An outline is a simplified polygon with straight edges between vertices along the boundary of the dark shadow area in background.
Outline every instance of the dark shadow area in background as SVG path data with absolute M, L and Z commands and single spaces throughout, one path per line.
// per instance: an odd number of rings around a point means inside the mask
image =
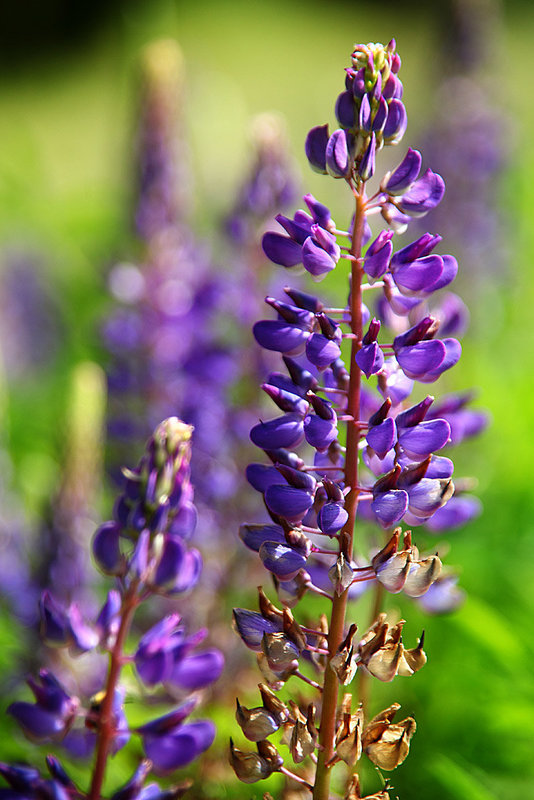
M 4 75 L 30 67 L 37 59 L 42 63 L 43 57 L 55 58 L 63 53 L 68 53 L 90 42 L 98 31 L 121 24 L 122 16 L 147 0 L 60 0 L 27 0 L 23 3 L 5 3 L 2 12 L 2 24 L 0 28 L 0 67 Z M 440 29 L 444 34 L 450 27 L 450 0 L 443 0 L 432 5 L 432 12 Z M 428 0 L 401 0 L 403 11 L 415 13 L 420 9 L 428 13 Z M 242 0 L 196 0 L 205 6 L 207 10 L 215 5 L 219 8 L 223 5 L 234 6 Z M 330 6 L 350 9 L 354 14 L 354 0 L 331 0 Z M 382 13 L 387 13 L 387 8 L 399 8 L 399 0 L 381 0 Z M 359 0 L 359 8 L 377 11 L 372 0 Z M 188 4 L 191 0 L 175 0 L 174 6 L 178 10 Z M 521 6 L 531 0 L 508 0 L 508 5 Z M 303 13 L 309 13 L 311 4 L 302 2 Z M 250 0 L 250 2 L 259 2 L 263 5 L 265 0 Z M 265 9 L 268 14 L 269 4 L 265 1 Z
M 142 0 L 59 0 L 27 0 L 21 3 L 5 2 L 2 9 L 2 23 L 0 27 L 0 64 L 3 74 L 8 74 L 30 66 L 37 60 L 42 61 L 43 57 L 57 56 L 61 52 L 70 52 L 90 41 L 97 31 L 119 20 L 123 12 L 135 5 L 139 5 Z

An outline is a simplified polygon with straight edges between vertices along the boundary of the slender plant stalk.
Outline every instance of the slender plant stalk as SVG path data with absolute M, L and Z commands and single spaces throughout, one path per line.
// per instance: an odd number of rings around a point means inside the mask
M 347 423 L 347 434 L 345 472 L 345 485 L 351 488 L 346 499 L 345 507 L 348 513 L 348 519 L 341 536 L 341 542 L 345 544 L 345 554 L 348 559 L 352 559 L 354 530 L 357 510 L 358 486 L 358 448 L 361 434 L 361 430 L 358 424 L 360 404 L 360 371 L 355 362 L 355 357 L 361 345 L 362 333 L 361 294 L 361 284 L 363 272 L 360 262 L 365 217 L 364 210 L 364 195 L 363 190 L 356 195 L 356 208 L 350 253 L 356 258 L 352 263 L 350 321 L 354 337 L 351 341 L 351 363 L 347 413 L 354 419 Z M 327 663 L 325 675 L 319 735 L 319 751 L 313 796 L 313 800 L 328 800 L 332 761 L 334 754 L 336 719 L 339 683 L 336 673 Z M 336 653 L 343 639 L 348 593 L 348 589 L 341 594 L 334 597 L 328 637 L 329 661 Z
M 99 800 L 105 775 L 109 749 L 114 734 L 113 717 L 113 701 L 124 661 L 123 650 L 134 613 L 139 603 L 137 592 L 138 584 L 134 581 L 124 598 L 122 608 L 120 625 L 116 640 L 110 655 L 109 667 L 104 698 L 102 704 L 99 722 L 98 735 L 94 768 L 89 796 L 89 800 Z

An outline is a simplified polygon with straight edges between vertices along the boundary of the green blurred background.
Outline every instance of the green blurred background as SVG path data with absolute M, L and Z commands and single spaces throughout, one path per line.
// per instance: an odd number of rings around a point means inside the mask
M 337 183 L 312 174 L 304 162 L 302 142 L 310 126 L 333 120 L 333 106 L 353 42 L 398 40 L 409 125 L 404 142 L 413 146 L 435 110 L 436 88 L 443 76 L 441 56 L 450 18 L 447 5 L 410 2 L 224 2 L 155 0 L 104 4 L 34 3 L 8 13 L 1 33 L 0 74 L 0 252 L 27 254 L 39 261 L 56 300 L 62 335 L 61 346 L 45 369 L 15 377 L 2 387 L 3 437 L 14 464 L 13 483 L 22 494 L 29 514 L 35 517 L 58 482 L 70 375 L 83 359 L 102 360 L 96 328 L 108 304 L 105 286 L 106 269 L 117 259 L 129 256 L 132 146 L 135 122 L 137 63 L 140 47 L 157 37 L 174 37 L 184 50 L 187 73 L 186 113 L 196 185 L 191 201 L 200 234 L 208 232 L 224 212 L 248 165 L 250 118 L 259 111 L 277 110 L 285 116 L 294 152 L 301 165 L 304 186 L 340 214 L 344 198 Z M 392 777 L 396 793 L 405 800 L 430 797 L 451 800 L 510 800 L 534 798 L 534 700 L 532 616 L 534 611 L 534 495 L 531 484 L 533 438 L 529 426 L 533 403 L 532 363 L 534 282 L 532 271 L 534 193 L 534 110 L 529 65 L 534 29 L 534 6 L 511 2 L 494 9 L 493 40 L 486 75 L 488 95 L 500 115 L 507 169 L 491 191 L 502 212 L 506 256 L 496 269 L 469 275 L 469 263 L 461 263 L 460 289 L 469 300 L 472 318 L 461 363 L 447 379 L 447 388 L 477 387 L 481 404 L 491 411 L 492 425 L 482 438 L 463 446 L 456 460 L 458 473 L 477 475 L 484 515 L 451 538 L 447 562 L 459 566 L 468 601 L 454 616 L 426 619 L 411 606 L 405 608 L 412 634 L 426 627 L 429 664 L 414 679 L 376 687 L 376 708 L 398 699 L 419 723 L 409 759 Z M 226 788 L 207 773 L 202 797 L 261 797 L 265 786 Z M 0 658 L 4 669 L 17 647 L 17 631 L 6 619 Z M 221 742 L 234 725 L 232 711 L 220 712 Z

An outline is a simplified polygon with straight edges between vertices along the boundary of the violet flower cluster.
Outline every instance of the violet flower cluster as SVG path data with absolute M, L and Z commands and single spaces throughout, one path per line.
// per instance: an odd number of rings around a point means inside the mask
M 101 691 L 86 700 L 69 690 L 49 669 L 42 669 L 37 677 L 27 680 L 34 700 L 13 702 L 8 710 L 28 738 L 37 743 L 57 742 L 71 754 L 95 759 L 90 789 L 77 786 L 54 756 L 47 759 L 50 777 L 45 778 L 33 767 L 1 764 L 0 772 L 11 788 L 0 790 L 5 798 L 100 798 L 109 758 L 124 747 L 133 735 L 140 738 L 145 756 L 127 785 L 116 790 L 112 798 L 170 798 L 180 796 L 182 789 L 161 789 L 154 783 L 145 784 L 150 772 L 165 776 L 192 762 L 211 745 L 216 731 L 211 720 L 189 718 L 200 700 L 199 691 L 213 683 L 223 670 L 223 657 L 217 649 L 202 646 L 207 630 L 188 633 L 179 613 L 170 613 L 150 628 L 131 649 L 128 640 L 136 611 L 154 596 L 177 598 L 196 586 L 203 566 L 199 552 L 189 544 L 197 522 L 190 477 L 191 427 L 172 417 L 158 425 L 137 468 L 124 471 L 126 482 L 115 506 L 114 519 L 99 526 L 92 543 L 93 556 L 99 569 L 116 581 L 95 619 L 87 621 L 74 601 L 67 607 L 46 590 L 40 600 L 41 636 L 49 647 L 68 649 L 74 657 L 98 651 L 108 658 L 107 676 Z M 132 729 L 125 715 L 126 687 L 122 675 L 125 665 L 131 665 L 141 684 L 164 700 L 180 703 L 166 714 Z
M 416 724 L 411 716 L 397 722 L 398 703 L 369 719 L 369 676 L 389 682 L 396 676 L 411 676 L 426 663 L 422 635 L 414 647 L 405 646 L 402 634 L 405 621 L 392 619 L 380 610 L 384 592 L 419 598 L 436 588 L 435 611 L 455 604 L 455 577 L 439 585 L 442 565 L 438 555 L 420 553 L 406 525 L 439 531 L 461 525 L 478 512 L 478 502 L 454 488 L 452 462 L 442 450 L 479 431 L 486 416 L 469 408 L 470 395 L 409 398 L 416 384 L 432 384 L 457 363 L 462 349 L 454 334 L 462 325 L 461 305 L 448 295 L 441 301 L 433 296 L 454 280 L 459 266 L 452 255 L 436 253 L 442 237 L 429 232 L 400 245 L 396 242 L 414 220 L 438 206 L 446 189 L 440 175 L 423 167 L 421 153 L 409 147 L 398 165 L 368 190 L 381 148 L 401 141 L 408 123 L 398 74 L 401 62 L 394 43 L 356 45 L 335 110 L 340 127 L 331 133 L 327 125 L 312 128 L 306 140 L 306 154 L 313 169 L 345 182 L 354 208 L 347 230 L 340 230 L 326 207 L 310 194 L 303 197 L 307 207 L 290 217 L 277 215 L 280 230 L 264 234 L 263 251 L 275 263 L 289 269 L 301 265 L 317 281 L 345 263 L 350 269 L 348 305 L 335 309 L 313 295 L 287 287 L 283 298 L 265 298 L 274 315 L 254 324 L 253 335 L 263 349 L 281 354 L 285 370 L 271 372 L 261 387 L 279 411 L 273 418 L 260 420 L 250 431 L 251 441 L 264 452 L 269 461 L 249 465 L 247 479 L 262 496 L 270 521 L 241 526 L 240 536 L 272 576 L 282 607 L 278 607 L 260 589 L 259 610 L 234 609 L 235 626 L 244 643 L 259 655 L 261 706 L 249 709 L 238 701 L 236 718 L 246 738 L 256 744 L 256 752 L 230 745 L 230 760 L 239 779 L 249 784 L 279 771 L 321 800 L 329 799 L 333 765 L 342 761 L 351 769 L 341 792 L 347 800 L 363 797 L 355 767 L 363 752 L 380 770 L 392 770 L 406 759 Z M 375 615 L 368 630 L 360 631 L 347 617 L 347 603 L 369 586 L 375 587 Z M 302 693 L 286 704 L 275 693 L 292 677 L 314 688 L 315 699 L 303 705 Z M 308 593 L 321 595 L 330 609 L 311 623 L 302 599 Z M 351 693 L 338 705 L 339 687 L 349 685 L 358 671 L 360 704 L 353 708 Z M 303 762 L 303 772 L 295 774 L 270 738 L 279 730 L 294 765 Z M 359 532 L 361 520 L 373 520 L 387 535 L 367 542 Z M 380 215 L 386 228 L 373 236 L 368 222 Z M 376 316 L 363 301 L 363 294 L 376 297 Z M 367 798 L 390 798 L 387 786 Z M 386 325 L 392 336 L 382 335 Z
M 288 169 L 284 143 L 273 124 L 271 136 L 258 140 L 256 161 L 225 224 L 233 245 L 227 259 L 240 274 L 233 286 L 223 267 L 214 264 L 205 244 L 192 233 L 189 218 L 191 182 L 183 167 L 188 160 L 183 139 L 182 104 L 184 95 L 182 58 L 178 46 L 168 41 L 154 43 L 145 53 L 138 154 L 139 187 L 135 216 L 137 233 L 145 251 L 137 264 L 118 263 L 112 270 L 109 281 L 112 293 L 119 304 L 104 325 L 104 338 L 111 355 L 108 371 L 111 410 L 109 427 L 113 464 L 124 463 L 133 443 L 160 419 L 174 413 L 195 427 L 195 446 L 192 468 L 199 509 L 208 522 L 206 527 L 221 531 L 226 527 L 217 515 L 217 508 L 229 514 L 228 501 L 239 481 L 239 444 L 251 419 L 231 401 L 232 388 L 238 380 L 246 383 L 251 360 L 243 356 L 241 327 L 245 313 L 242 298 L 256 278 L 253 269 L 245 268 L 240 231 L 257 229 L 266 216 L 295 196 L 294 181 Z
M 249 455 L 243 443 L 257 411 L 243 397 L 253 398 L 259 374 L 258 357 L 244 345 L 243 329 L 247 330 L 260 305 L 249 300 L 259 296 L 266 259 L 257 241 L 267 217 L 297 197 L 296 182 L 279 119 L 265 115 L 257 119 L 253 132 L 254 159 L 224 225 L 226 242 L 222 242 L 223 231 L 219 231 L 221 267 L 214 264 L 205 243 L 192 233 L 188 211 L 192 203 L 184 199 L 184 188 L 191 196 L 191 182 L 183 172 L 187 156 L 183 139 L 183 67 L 178 46 L 169 42 L 156 42 L 145 52 L 138 154 L 139 187 L 135 215 L 137 233 L 143 243 L 143 255 L 136 264 L 116 264 L 110 275 L 110 288 L 119 303 L 106 322 L 103 333 L 111 356 L 107 372 L 110 398 L 109 434 L 112 472 L 116 463 L 126 463 L 133 443 L 160 419 L 173 413 L 195 427 L 195 446 L 192 459 L 192 475 L 203 529 L 210 540 L 206 562 L 210 589 L 199 602 L 208 617 L 217 605 L 215 588 L 231 581 L 234 544 L 230 535 L 242 517 L 237 508 L 244 493 L 243 468 Z M 225 263 L 232 266 L 232 275 L 223 267 Z

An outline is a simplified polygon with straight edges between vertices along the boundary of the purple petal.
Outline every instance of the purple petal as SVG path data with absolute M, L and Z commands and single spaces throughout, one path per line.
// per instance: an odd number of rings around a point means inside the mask
M 394 468 L 396 455 L 394 449 L 390 450 L 383 458 L 379 458 L 375 451 L 370 448 L 366 448 L 363 452 L 363 460 L 366 465 L 376 477 L 377 477 L 389 471 Z
M 387 301 L 393 313 L 399 316 L 406 316 L 418 305 L 422 302 L 423 298 L 415 296 L 408 296 L 401 294 L 396 287 L 389 290 L 387 296 Z
M 454 465 L 451 459 L 441 456 L 432 455 L 430 463 L 425 474 L 425 477 L 430 478 L 449 478 L 452 476 L 454 469 Z
M 300 522 L 313 504 L 313 497 L 306 491 L 291 486 L 277 485 L 272 485 L 266 490 L 265 497 L 265 501 L 267 506 L 272 513 L 285 519 L 290 522 Z
M 329 339 L 322 334 L 314 333 L 308 339 L 306 343 L 306 356 L 310 362 L 320 369 L 328 366 L 341 356 L 341 350 L 338 344 L 333 340 Z
M 398 430 L 401 431 L 401 429 L 414 427 L 423 421 L 427 415 L 432 405 L 434 400 L 433 396 L 428 395 L 418 403 L 397 414 L 395 421 Z
M 350 174 L 351 168 L 351 162 L 346 132 L 342 129 L 338 129 L 329 137 L 326 149 L 326 167 L 329 174 L 336 178 L 346 178 Z
M 188 549 L 185 554 L 176 583 L 169 591 L 173 593 L 180 593 L 188 591 L 195 586 L 199 579 L 202 569 L 203 564 L 201 555 L 199 551 L 195 549 Z
M 70 642 L 70 626 L 66 610 L 46 589 L 42 594 L 39 600 L 40 624 L 39 633 L 45 644 L 51 647 L 66 647 Z
M 183 722 L 192 712 L 198 704 L 199 697 L 191 697 L 182 703 L 172 711 L 143 725 L 135 730 L 142 735 L 156 736 L 161 735 L 179 730 Z
M 371 131 L 371 107 L 368 95 L 364 94 L 362 97 L 359 113 L 359 127 L 361 132 L 368 135 Z
M 250 433 L 250 439 L 257 446 L 263 449 L 292 448 L 301 443 L 304 437 L 303 417 L 299 414 L 293 413 L 289 413 L 268 421 L 259 423 L 253 427 Z
M 388 105 L 388 116 L 382 134 L 384 141 L 389 144 L 396 144 L 402 139 L 407 127 L 407 114 L 404 105 L 400 99 L 394 98 Z
M 366 438 L 368 444 L 377 454 L 381 459 L 385 458 L 386 454 L 391 450 L 396 441 L 396 427 L 393 419 L 388 418 L 378 425 L 370 427 Z
M 409 378 L 418 379 L 435 370 L 444 362 L 447 352 L 445 344 L 439 340 L 424 340 L 412 346 L 402 347 L 396 352 L 396 357 L 400 367 Z
M 265 633 L 281 632 L 282 628 L 281 621 L 277 622 L 270 620 L 266 620 L 261 614 L 244 609 L 236 608 L 233 613 L 234 621 L 237 630 L 241 638 L 247 647 L 255 651 L 260 651 L 264 632 Z
M 375 169 L 376 143 L 376 136 L 373 131 L 368 145 L 364 153 L 358 168 L 358 173 L 363 181 L 367 181 L 374 175 Z
M 429 255 L 434 248 L 442 241 L 442 237 L 438 235 L 434 235 L 429 233 L 425 233 L 416 240 L 395 253 L 391 260 L 392 268 L 396 268 L 405 264 L 409 264 L 419 258 Z
M 422 155 L 416 150 L 409 148 L 404 158 L 400 164 L 388 177 L 382 188 L 389 194 L 396 195 L 403 194 L 416 180 L 419 174 L 422 163 Z M 388 121 L 391 116 L 391 106 Z
M 449 423 L 451 427 L 451 443 L 455 445 L 460 443 L 466 438 L 476 435 L 486 428 L 488 424 L 488 415 L 486 412 L 468 409 L 461 409 L 457 411 L 449 413 L 444 413 L 443 416 Z
M 442 419 L 436 419 L 426 422 L 422 422 L 418 425 L 412 428 L 407 428 L 399 433 L 399 444 L 407 455 L 411 458 L 421 461 L 437 450 L 439 450 L 446 445 L 450 438 L 451 431 L 449 423 Z
M 326 163 L 326 150 L 329 139 L 328 125 L 313 127 L 308 133 L 305 144 L 305 152 L 312 169 L 322 174 L 327 174 Z
M 385 82 L 382 89 L 382 95 L 386 100 L 397 99 L 402 99 L 403 87 L 401 82 L 395 74 L 391 73 Z
M 273 484 L 282 484 L 286 482 L 276 467 L 254 463 L 247 466 L 246 471 L 246 478 L 253 488 L 262 493 L 266 491 L 267 487 Z
M 262 544 L 259 551 L 259 555 L 266 569 L 273 573 L 282 580 L 292 580 L 300 570 L 306 566 L 307 558 L 300 552 L 290 547 L 286 544 L 281 544 L 276 542 L 268 541 Z
M 258 552 L 262 544 L 267 541 L 282 544 L 287 544 L 284 532 L 280 526 L 272 524 L 245 524 L 240 526 L 239 535 L 246 546 L 253 551 Z
M 351 130 L 355 128 L 357 123 L 357 112 L 352 91 L 345 91 L 338 96 L 335 107 L 335 114 L 340 126 Z
M 379 235 L 369 247 L 364 260 L 364 270 L 369 277 L 373 279 L 377 279 L 383 276 L 387 270 L 392 253 L 393 247 L 391 240 L 394 232 L 388 231 L 382 231 Z
M 443 261 L 443 270 L 441 274 L 434 283 L 426 288 L 426 292 L 434 292 L 447 286 L 455 279 L 458 271 L 458 264 L 455 258 L 450 255 L 445 255 L 441 257 Z M 440 333 L 444 333 L 440 328 Z
M 261 387 L 266 393 L 276 404 L 282 411 L 300 413 L 303 417 L 307 412 L 310 404 L 299 394 L 292 391 L 288 391 L 277 386 L 265 382 Z
M 309 414 L 304 421 L 304 434 L 307 442 L 313 447 L 320 451 L 326 451 L 331 442 L 335 440 L 337 436 L 337 419 L 326 420 L 315 414 Z
M 304 212 L 298 212 L 293 219 L 289 218 L 281 214 L 277 214 L 274 219 L 284 228 L 289 235 L 289 237 L 300 245 L 302 245 L 305 240 L 311 233 L 311 227 L 313 223 L 313 219 Z M 297 214 L 299 215 L 297 220 Z
M 403 195 L 399 202 L 400 210 L 412 216 L 422 216 L 439 204 L 445 192 L 445 185 L 441 176 L 428 169 L 420 179 L 416 181 L 406 194 Z
M 362 68 L 356 72 L 353 78 L 352 87 L 353 94 L 355 99 L 359 100 L 363 99 L 366 90 L 365 87 L 365 68 Z
M 371 375 L 376 374 L 382 369 L 384 362 L 384 355 L 377 342 L 375 341 L 368 345 L 364 345 L 357 353 L 355 357 L 356 362 L 368 379 Z
M 262 241 L 262 247 L 265 254 L 268 258 L 276 264 L 286 267 L 291 267 L 301 263 L 302 257 L 302 246 L 288 237 L 275 232 L 268 232 L 264 234 Z
M 167 530 L 173 536 L 182 538 L 186 540 L 190 539 L 194 532 L 198 521 L 198 514 L 196 508 L 192 502 L 185 502 L 181 504 L 177 514 L 173 517 Z
M 285 353 L 295 353 L 302 350 L 310 334 L 300 327 L 282 321 L 274 320 L 264 320 L 256 323 L 253 327 L 253 334 L 259 345 L 265 349 Z
M 318 244 L 314 240 L 312 237 L 308 237 L 304 243 L 302 250 L 302 263 L 304 267 L 312 276 L 316 277 L 324 275 L 335 268 L 337 262 Z
M 337 262 L 339 259 L 341 251 L 337 241 L 336 236 L 323 228 L 318 224 L 314 223 L 312 226 L 312 235 L 315 241 L 322 248 Z M 314 313 L 320 310 L 317 306 L 319 302 L 317 298 L 308 295 L 308 297 L 311 301 L 312 308 L 310 310 Z M 301 307 L 305 308 L 309 308 L 311 302 L 307 302 Z
M 385 203 L 381 209 L 381 215 L 389 227 L 395 232 L 399 234 L 405 232 L 411 221 L 411 217 L 401 212 L 396 206 L 391 203 Z
M 324 505 L 320 510 L 317 516 L 317 520 L 318 526 L 323 533 L 330 536 L 334 535 L 343 528 L 348 519 L 348 513 L 340 503 L 330 502 Z
M 402 430 L 399 434 L 399 443 L 407 455 L 411 458 L 422 461 L 429 455 L 445 446 L 448 442 L 450 438 L 450 425 L 445 421 L 440 419 L 423 422 L 413 427 Z
M 310 193 L 308 193 L 303 198 L 313 217 L 314 222 L 318 224 L 323 228 L 327 228 L 331 222 L 331 217 L 330 210 L 325 205 L 321 203 Z
M 454 488 L 449 479 L 441 480 L 437 479 L 423 478 L 421 481 L 409 487 L 408 493 L 409 497 L 409 508 L 410 512 L 421 518 L 425 519 L 433 514 L 447 502 L 447 494 Z
M 215 649 L 211 649 L 185 658 L 180 661 L 175 665 L 169 678 L 169 682 L 174 684 L 185 690 L 192 691 L 208 686 L 219 678 L 222 672 L 224 665 L 224 658 L 221 652 Z
M 176 585 L 184 563 L 186 548 L 181 539 L 176 537 L 166 536 L 164 542 L 161 554 L 154 579 L 154 583 L 158 588 L 166 590 L 171 589 Z
M 441 341 L 445 348 L 445 357 L 438 366 L 430 370 L 423 376 L 418 379 L 422 382 L 427 383 L 433 382 L 438 379 L 443 372 L 451 368 L 459 361 L 462 350 L 460 343 L 455 338 L 448 338 Z
M 170 675 L 173 664 L 173 656 L 171 650 L 160 650 L 156 652 L 147 654 L 137 652 L 135 659 L 136 669 L 141 679 L 146 686 L 154 686 L 168 679 Z
M 148 564 L 148 558 L 150 543 L 150 532 L 145 528 L 140 534 L 130 559 L 128 568 L 133 574 L 142 579 L 144 579 Z
M 414 325 L 410 328 L 402 333 L 397 335 L 394 340 L 393 343 L 394 350 L 404 347 L 416 344 L 424 339 L 435 323 L 434 318 L 428 315 L 421 319 Z
M 79 759 L 87 759 L 92 756 L 96 745 L 97 737 L 95 733 L 86 729 L 73 728 L 67 732 L 65 736 L 61 739 L 61 746 L 71 755 Z
M 144 749 L 147 756 L 152 762 L 155 770 L 159 773 L 169 773 L 190 763 L 195 759 L 211 745 L 215 736 L 215 727 L 211 721 L 201 720 L 183 725 L 179 730 L 172 734 L 157 736 L 145 735 L 143 739 Z
M 95 533 L 92 544 L 93 555 L 100 570 L 106 574 L 117 574 L 122 571 L 123 565 L 119 544 L 120 540 L 120 526 L 113 522 L 107 522 L 100 526 Z
M 386 529 L 396 524 L 402 519 L 408 507 L 408 493 L 403 490 L 392 490 L 378 494 L 371 504 L 372 509 L 379 521 L 382 527 Z
M 72 639 L 72 643 L 71 647 L 73 654 L 81 654 L 90 651 L 98 645 L 100 637 L 96 630 L 91 626 L 85 622 L 76 603 L 72 603 L 69 609 L 68 615 Z
M 385 99 L 381 96 L 372 124 L 372 128 L 373 132 L 378 133 L 382 132 L 386 123 L 388 116 L 388 105 Z
M 415 260 L 396 269 L 393 275 L 394 280 L 400 291 L 406 293 L 415 292 L 413 293 L 422 292 L 428 293 L 434 290 L 433 285 L 437 283 L 444 269 L 444 261 L 440 256 L 434 255 L 430 255 Z

